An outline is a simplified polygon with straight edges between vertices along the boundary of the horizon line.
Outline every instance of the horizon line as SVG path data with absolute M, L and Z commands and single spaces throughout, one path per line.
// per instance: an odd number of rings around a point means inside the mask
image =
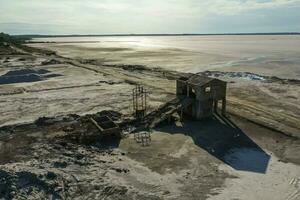
M 13 36 L 22 36 L 33 37 L 31 36 L 38 37 L 62 37 L 79 36 L 77 37 L 88 36 L 92 37 L 95 36 L 200 36 L 227 35 L 300 35 L 300 32 L 255 32 L 251 33 L 169 33 L 163 34 L 158 33 L 154 34 L 149 33 L 145 34 L 138 34 L 140 33 L 134 34 L 10 34 Z

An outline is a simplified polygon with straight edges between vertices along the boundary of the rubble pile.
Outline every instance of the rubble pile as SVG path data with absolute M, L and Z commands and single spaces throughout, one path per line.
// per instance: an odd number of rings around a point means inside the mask
M 33 199 L 67 199 L 80 198 L 85 199 L 88 197 L 93 199 L 96 198 L 118 199 L 122 196 L 127 194 L 128 190 L 126 186 L 114 184 L 109 180 L 110 176 L 109 173 L 115 174 L 123 174 L 130 173 L 129 169 L 120 166 L 115 162 L 120 162 L 126 153 L 111 149 L 102 149 L 92 146 L 86 146 L 53 140 L 55 141 L 47 144 L 41 143 L 34 144 L 32 148 L 34 153 L 33 158 L 25 162 L 21 162 L 3 165 L 0 170 L 0 199 L 22 199 L 26 198 Z
M 61 197 L 58 190 L 54 189 L 58 186 L 55 180 L 57 178 L 55 174 L 49 172 L 44 174 L 37 175 L 33 173 L 27 171 L 13 172 L 8 171 L 0 170 L 0 198 L 7 199 L 20 199 L 25 198 L 29 196 L 38 199 L 45 196 L 51 196 L 56 199 L 61 199 Z

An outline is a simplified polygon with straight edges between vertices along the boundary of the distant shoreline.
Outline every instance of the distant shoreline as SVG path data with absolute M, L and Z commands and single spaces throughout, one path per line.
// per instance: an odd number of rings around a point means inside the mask
M 12 36 L 19 37 L 36 38 L 55 37 L 111 37 L 115 36 L 119 37 L 138 36 L 235 36 L 233 35 L 241 36 L 260 35 L 300 35 L 300 32 L 283 32 L 281 33 L 232 33 L 212 34 L 94 34 L 82 35 L 78 34 L 64 35 L 43 35 L 35 34 L 29 35 L 31 34 L 19 35 L 14 35 Z
M 42 44 L 47 43 L 62 44 L 67 44 L 72 43 L 70 44 L 79 43 L 100 43 L 100 41 L 38 41 L 28 40 L 24 42 L 26 43 L 24 44 Z

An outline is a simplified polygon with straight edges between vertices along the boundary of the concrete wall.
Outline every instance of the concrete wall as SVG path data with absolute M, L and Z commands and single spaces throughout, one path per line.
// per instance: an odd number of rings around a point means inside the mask
M 187 93 L 186 88 L 187 88 L 186 83 L 180 80 L 177 80 L 176 83 L 176 94 L 179 95 L 186 95 L 186 91 Z
M 187 85 L 187 83 L 183 81 L 177 80 L 177 95 L 183 97 L 183 96 L 191 98 L 195 98 L 194 103 L 190 106 L 186 108 L 184 108 L 183 112 L 188 115 L 193 117 L 196 119 L 201 119 L 212 116 L 213 112 L 214 105 L 214 101 L 217 101 L 226 99 L 226 82 L 221 81 L 216 79 L 213 80 L 204 85 L 195 85 L 191 84 Z M 193 96 L 193 93 L 195 93 L 195 96 Z M 186 90 L 189 89 L 189 91 Z

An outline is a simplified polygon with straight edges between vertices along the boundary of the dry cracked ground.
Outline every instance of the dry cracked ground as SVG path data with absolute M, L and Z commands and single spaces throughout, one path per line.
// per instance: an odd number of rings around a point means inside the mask
M 88 145 L 64 139 L 66 134 L 66 125 L 76 122 L 75 114 L 82 116 L 106 110 L 112 110 L 121 113 L 122 118 L 129 118 L 132 112 L 132 90 L 136 84 L 142 84 L 149 92 L 149 111 L 154 110 L 167 101 L 175 97 L 175 76 L 181 73 L 161 69 L 134 65 L 107 65 L 102 60 L 66 57 L 43 50 L 39 50 L 27 47 L 21 48 L 2 49 L 0 57 L 0 174 L 0 199 L 162 199 L 283 199 L 296 200 L 300 198 L 300 137 L 299 81 L 258 75 L 253 73 L 205 72 L 206 75 L 214 76 L 228 81 L 228 116 L 225 120 L 219 117 L 199 122 L 188 120 L 161 125 L 151 132 L 151 145 L 143 146 L 135 141 L 134 135 L 128 135 L 121 140 L 102 140 Z M 44 117 L 53 117 L 54 122 L 41 125 L 35 120 Z

